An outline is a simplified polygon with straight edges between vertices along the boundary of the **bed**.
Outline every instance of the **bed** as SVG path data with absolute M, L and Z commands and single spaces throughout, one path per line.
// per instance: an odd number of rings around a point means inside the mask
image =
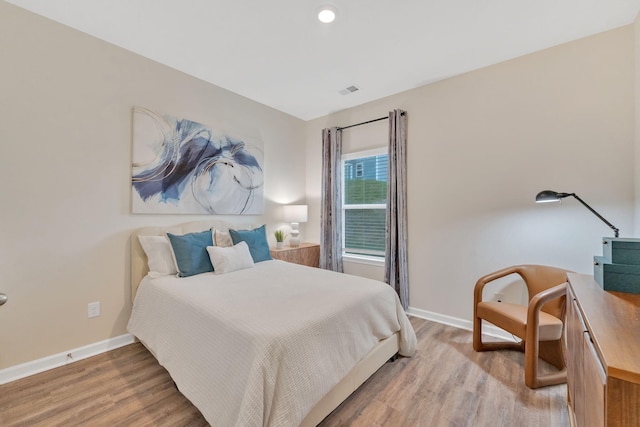
M 235 226 L 217 220 L 213 222 L 194 222 L 172 227 L 147 227 L 134 232 L 131 239 L 131 279 L 134 304 L 128 328 L 169 372 L 179 390 L 197 407 L 212 426 L 315 426 L 396 353 L 410 357 L 415 350 L 415 335 L 394 291 L 385 284 L 372 280 L 274 260 L 256 263 L 254 267 L 225 274 L 205 273 L 183 278 L 168 276 L 150 278 L 145 254 L 137 236 L 161 236 L 167 233 L 182 234 L 214 228 L 222 231 Z

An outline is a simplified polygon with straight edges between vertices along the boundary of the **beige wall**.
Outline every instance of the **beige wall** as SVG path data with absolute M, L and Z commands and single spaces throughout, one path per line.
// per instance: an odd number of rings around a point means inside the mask
M 309 122 L 307 129 L 307 196 L 311 211 L 306 233 L 318 238 L 320 182 L 321 128 L 329 126 L 342 126 L 386 115 L 389 110 L 400 108 L 408 111 L 408 176 L 410 305 L 415 308 L 470 320 L 472 309 L 472 288 L 479 276 L 505 266 L 521 263 L 550 264 L 586 273 L 592 272 L 592 256 L 601 253 L 600 237 L 613 235 L 608 228 L 574 199 L 567 199 L 562 204 L 536 205 L 533 200 L 539 191 L 547 189 L 576 193 L 621 229 L 621 236 L 634 236 L 634 27 L 628 26 L 418 88 Z
M 123 334 L 129 317 L 128 248 L 130 231 L 138 226 L 176 223 L 205 217 L 132 215 L 130 211 L 131 106 L 137 105 L 261 138 L 265 145 L 266 213 L 261 217 L 240 218 L 247 223 L 266 222 L 273 228 L 280 223 L 279 203 L 309 202 L 309 222 L 301 228 L 305 240 L 319 241 L 320 135 L 322 127 L 350 124 L 385 115 L 390 109 L 401 108 L 409 112 L 409 254 L 412 307 L 470 320 L 473 282 L 484 273 L 514 263 L 545 263 L 590 273 L 592 256 L 600 252 L 599 238 L 611 232 L 573 199 L 558 205 L 534 205 L 534 194 L 543 189 L 576 192 L 621 229 L 623 236 L 634 236 L 634 171 L 634 104 L 640 101 L 634 87 L 634 60 L 639 57 L 640 31 L 629 26 L 422 87 L 306 123 L 0 1 L 0 145 L 0 170 L 2 205 L 0 212 L 0 290 L 11 298 L 0 312 L 0 369 Z M 382 123 L 345 131 L 345 151 L 377 147 L 386 140 L 386 128 Z M 346 262 L 346 272 L 381 278 L 381 268 Z M 102 301 L 102 317 L 87 320 L 87 302 Z
M 263 217 L 242 217 L 244 223 L 267 222 L 273 228 L 281 219 L 277 204 L 305 200 L 304 145 L 304 122 L 13 6 L 0 2 L 0 181 L 0 291 L 9 295 L 9 302 L 0 309 L 0 369 L 124 334 L 130 311 L 128 249 L 130 230 L 144 225 L 171 224 L 207 217 L 167 215 L 131 215 L 130 210 L 130 179 L 132 106 L 140 106 L 262 139 L 265 151 L 266 211 Z M 103 313 L 99 318 L 87 319 L 87 303 L 101 300 Z

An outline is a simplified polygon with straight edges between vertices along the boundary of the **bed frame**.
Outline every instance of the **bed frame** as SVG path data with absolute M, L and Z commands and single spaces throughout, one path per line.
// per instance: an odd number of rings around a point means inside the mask
M 379 342 L 332 390 L 330 390 L 312 409 L 299 426 L 303 427 L 316 426 L 383 365 L 399 351 L 399 334 L 397 333 Z M 238 226 L 225 221 L 196 221 L 165 227 L 158 226 L 142 228 L 134 231 L 131 237 L 131 284 L 132 302 L 134 299 L 140 282 L 148 272 L 147 258 L 139 242 L 138 235 L 164 235 L 168 232 L 175 234 L 181 234 L 202 231 L 213 227 L 220 230 L 227 230 Z M 242 225 L 243 229 L 250 226 Z

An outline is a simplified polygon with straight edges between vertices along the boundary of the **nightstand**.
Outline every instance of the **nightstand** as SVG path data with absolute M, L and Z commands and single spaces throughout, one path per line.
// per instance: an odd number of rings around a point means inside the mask
M 280 249 L 271 247 L 270 251 L 272 258 L 298 264 L 314 267 L 319 267 L 320 245 L 313 243 L 302 243 L 297 247 L 286 246 Z

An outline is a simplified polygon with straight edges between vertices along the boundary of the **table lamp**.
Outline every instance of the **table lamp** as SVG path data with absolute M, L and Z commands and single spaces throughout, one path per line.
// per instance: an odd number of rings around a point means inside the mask
M 292 227 L 290 241 L 290 247 L 298 247 L 300 244 L 300 238 L 299 223 L 307 222 L 308 216 L 308 205 L 284 205 L 284 218 L 285 222 L 290 222 Z
M 557 192 L 549 190 L 545 190 L 537 194 L 536 199 L 536 203 L 541 203 L 554 202 L 558 201 L 563 198 L 571 196 L 575 198 L 595 215 L 611 228 L 614 232 L 616 238 L 619 237 L 619 229 L 613 225 L 591 207 L 574 193 L 565 193 Z

